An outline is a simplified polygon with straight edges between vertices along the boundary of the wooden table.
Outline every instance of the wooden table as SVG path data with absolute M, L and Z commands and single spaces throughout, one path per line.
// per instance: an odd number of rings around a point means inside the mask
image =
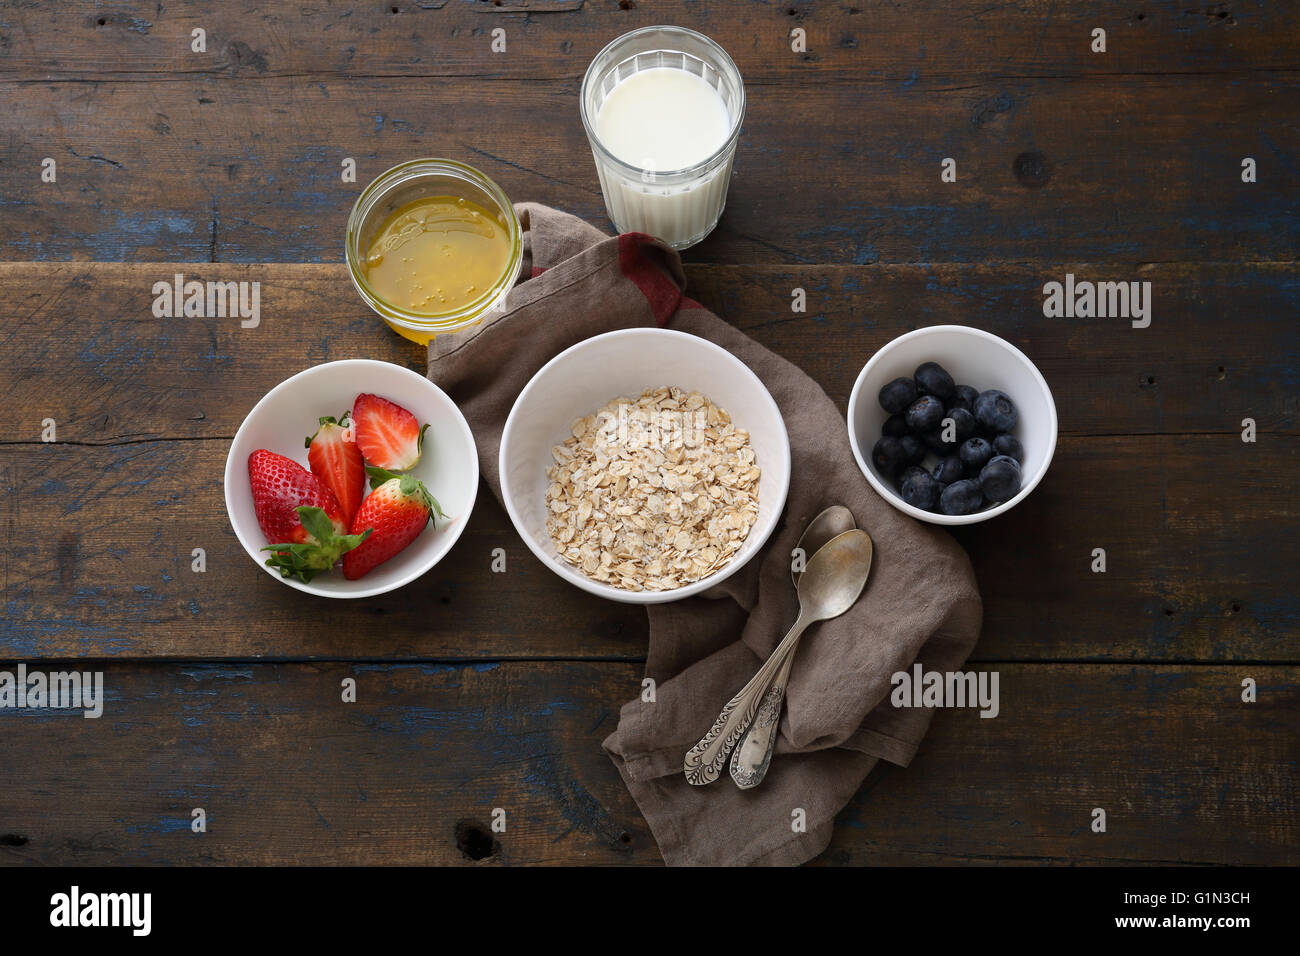
M 987 328 L 1023 348 L 1052 384 L 1062 424 L 1056 458 L 1044 483 L 1008 516 L 962 531 L 987 607 L 971 668 L 1001 673 L 1001 716 L 942 710 L 912 767 L 878 769 L 840 818 L 825 863 L 1299 863 L 1296 811 L 1300 663 L 1297 523 L 1300 181 L 1300 24 L 1285 4 L 907 2 L 673 3 L 521 0 L 217 5 L 121 1 L 0 8 L 0 291 L 3 295 L 0 425 L 4 598 L 0 658 L 34 668 L 103 670 L 108 704 L 99 721 L 52 711 L 0 710 L 0 860 L 9 863 L 658 863 L 660 854 L 599 744 L 638 689 L 647 633 L 643 612 L 579 593 L 534 561 L 487 492 L 452 555 L 417 584 L 378 599 L 324 604 L 280 585 L 249 562 L 224 516 L 221 471 L 233 432 L 254 401 L 287 375 L 324 360 L 370 356 L 424 371 L 422 350 L 386 332 L 353 292 L 340 259 L 345 218 L 360 189 L 390 164 L 427 154 L 475 163 L 515 198 L 547 202 L 609 228 L 576 107 L 581 73 L 603 43 L 634 26 L 673 21 L 713 35 L 738 61 L 750 98 L 727 214 L 713 236 L 686 254 L 691 294 L 766 345 L 802 365 L 843 408 L 857 371 L 877 347 L 910 328 L 947 321 Z M 173 276 L 262 283 L 262 321 L 153 318 L 151 285 Z M 1042 286 L 1070 272 L 1084 279 L 1152 282 L 1154 321 L 1044 317 Z M 508 575 L 489 572 L 493 548 L 507 551 Z M 793 288 L 807 290 L 808 312 L 791 313 Z M 507 832 L 489 831 L 494 807 L 507 810 Z M 339 700 L 346 677 L 358 682 L 357 703 Z M 207 833 L 191 832 L 193 808 L 206 810 Z M 943 159 L 956 159 L 957 182 L 941 182 Z M 1106 833 L 1090 829 L 1095 807 L 1107 810 Z M 1243 158 L 1256 160 L 1257 182 L 1242 182 Z M 357 182 L 341 181 L 344 159 L 356 160 Z

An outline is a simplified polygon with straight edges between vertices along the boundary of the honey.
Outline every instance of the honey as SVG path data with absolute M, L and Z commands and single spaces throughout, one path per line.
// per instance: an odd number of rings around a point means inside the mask
M 416 199 L 397 208 L 382 222 L 370 244 L 365 259 L 365 279 L 376 294 L 395 307 L 415 314 L 434 316 L 460 311 L 482 297 L 498 283 L 511 258 L 511 240 L 505 224 L 498 215 L 464 198 L 452 196 L 433 196 Z

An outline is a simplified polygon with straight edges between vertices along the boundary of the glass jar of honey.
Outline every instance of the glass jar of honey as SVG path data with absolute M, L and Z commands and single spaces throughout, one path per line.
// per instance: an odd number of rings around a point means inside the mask
M 352 281 L 362 298 L 397 333 L 419 344 L 427 344 L 434 336 L 474 325 L 500 308 L 519 275 L 523 251 L 521 226 L 507 197 L 495 182 L 473 167 L 447 159 L 417 159 L 393 167 L 374 180 L 359 197 L 347 221 L 346 259 Z

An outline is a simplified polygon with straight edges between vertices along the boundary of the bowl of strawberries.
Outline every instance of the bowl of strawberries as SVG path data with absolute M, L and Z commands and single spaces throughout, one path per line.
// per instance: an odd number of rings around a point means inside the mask
M 225 504 L 236 535 L 248 554 L 269 573 L 297 590 L 332 598 L 360 598 L 381 594 L 412 582 L 439 562 L 463 532 L 476 498 L 479 475 L 477 452 L 471 431 L 459 409 L 440 388 L 414 371 L 386 362 L 357 359 L 322 364 L 296 374 L 267 393 L 247 415 L 231 444 L 224 475 Z

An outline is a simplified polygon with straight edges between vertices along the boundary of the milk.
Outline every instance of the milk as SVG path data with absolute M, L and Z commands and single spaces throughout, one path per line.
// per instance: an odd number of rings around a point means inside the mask
M 680 170 L 705 162 L 723 146 L 730 131 L 730 119 L 725 105 L 713 86 L 698 75 L 679 69 L 660 67 L 639 71 L 620 83 L 606 96 L 596 120 L 598 140 L 617 158 L 640 169 L 654 171 Z
M 729 57 L 708 38 L 683 28 L 656 27 L 640 29 L 613 42 L 593 62 L 583 83 L 582 109 L 609 217 L 620 232 L 645 232 L 681 249 L 700 241 L 714 228 L 723 211 L 736 143 L 733 134 L 744 115 L 744 93 L 740 77 Z

